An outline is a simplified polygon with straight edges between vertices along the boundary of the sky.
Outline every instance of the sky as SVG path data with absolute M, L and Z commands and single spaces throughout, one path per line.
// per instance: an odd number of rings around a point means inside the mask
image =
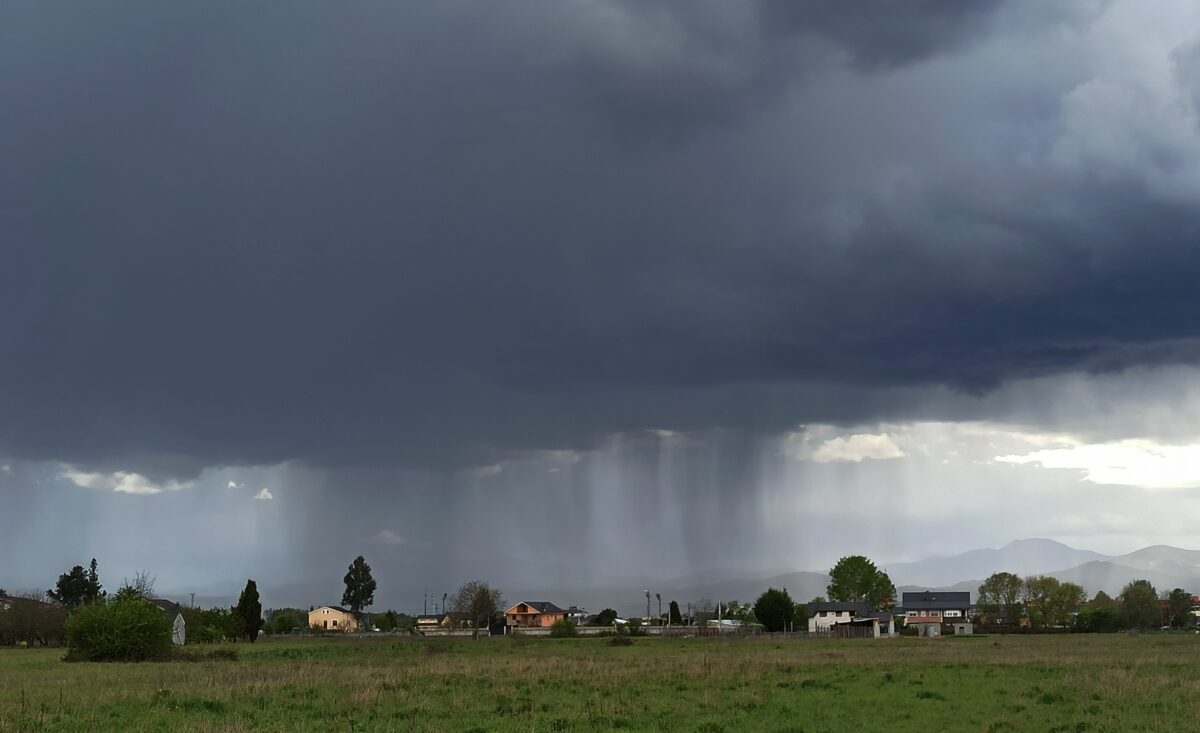
M 107 586 L 147 570 L 163 592 L 224 599 L 255 577 L 268 605 L 337 603 L 346 566 L 360 553 L 377 569 L 379 605 L 411 610 L 475 577 L 513 592 L 671 579 L 699 572 L 755 575 L 826 568 L 847 553 L 893 563 L 1040 536 L 1111 554 L 1159 543 L 1200 548 L 1188 519 L 1200 493 L 1200 6 L 1184 0 L 923 0 L 908 3 L 763 0 L 434 0 L 289 3 L 13 0 L 0 8 L 0 587 L 48 588 L 65 569 L 96 556 Z

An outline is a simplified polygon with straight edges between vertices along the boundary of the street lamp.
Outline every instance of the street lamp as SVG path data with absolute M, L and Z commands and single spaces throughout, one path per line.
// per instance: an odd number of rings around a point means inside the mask
M 646 590 L 644 590 L 646 601 L 646 612 L 645 616 L 648 622 L 651 613 L 650 604 L 650 592 L 647 588 Z
M 662 611 L 661 594 L 657 592 L 655 594 L 658 604 L 658 615 L 661 624 L 662 615 Z

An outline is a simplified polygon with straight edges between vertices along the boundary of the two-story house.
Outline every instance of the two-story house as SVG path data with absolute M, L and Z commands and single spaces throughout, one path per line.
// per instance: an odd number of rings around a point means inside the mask
M 901 604 L 905 625 L 918 627 L 920 636 L 939 636 L 945 624 L 953 634 L 971 633 L 971 619 L 972 605 L 969 592 L 939 591 L 924 591 L 920 592 L 903 592 Z
M 311 609 L 308 615 L 308 624 L 310 628 L 326 631 L 350 632 L 358 630 L 358 621 L 349 610 L 335 606 L 322 606 Z
M 556 622 L 566 618 L 566 611 L 547 601 L 524 601 L 514 605 L 505 611 L 505 623 L 509 628 L 534 627 L 549 627 Z

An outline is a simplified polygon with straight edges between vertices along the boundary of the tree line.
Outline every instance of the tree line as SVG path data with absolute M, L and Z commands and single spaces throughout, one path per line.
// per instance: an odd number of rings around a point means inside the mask
M 1087 632 L 1110 632 L 1127 629 L 1145 630 L 1167 626 L 1174 628 L 1192 628 L 1195 624 L 1190 593 L 1179 587 L 1160 595 L 1151 582 L 1142 578 L 1126 584 L 1115 599 L 1100 591 L 1089 601 L 1083 588 L 1073 582 L 1064 582 L 1050 576 L 1031 576 L 1023 578 L 1011 572 L 996 572 L 984 581 L 978 589 L 978 608 L 985 624 L 1000 626 L 1024 626 L 1033 631 L 1068 630 Z

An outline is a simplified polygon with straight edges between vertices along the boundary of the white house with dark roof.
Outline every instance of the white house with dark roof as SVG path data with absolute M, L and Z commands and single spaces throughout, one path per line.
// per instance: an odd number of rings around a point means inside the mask
M 182 612 L 183 608 L 181 604 L 166 599 L 154 598 L 149 601 L 161 610 L 170 622 L 172 627 L 172 644 L 181 646 L 186 643 L 186 622 Z
M 808 604 L 808 633 L 813 634 L 824 634 L 879 638 L 895 636 L 895 627 L 891 612 L 873 610 L 869 604 L 862 602 L 823 602 Z

